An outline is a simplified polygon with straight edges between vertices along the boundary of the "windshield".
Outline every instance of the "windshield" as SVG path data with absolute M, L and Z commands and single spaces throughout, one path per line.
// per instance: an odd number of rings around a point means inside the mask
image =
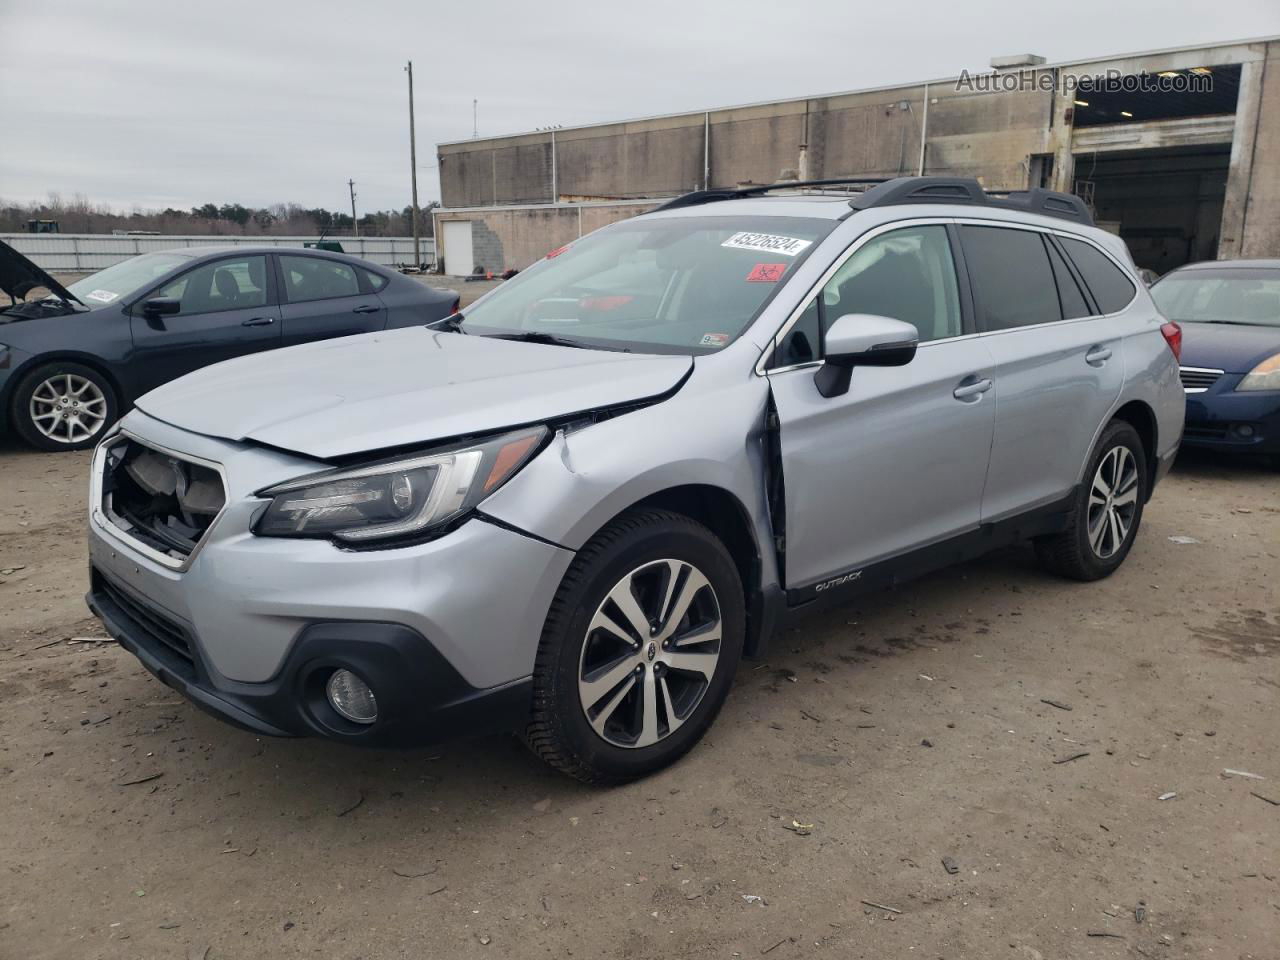
M 1231 269 L 1195 270 L 1167 275 L 1150 289 L 1151 294 L 1163 314 L 1171 320 L 1193 322 L 1217 322 L 1280 327 L 1280 270 L 1241 268 Z
M 106 268 L 67 286 L 67 290 L 87 306 L 94 309 L 108 305 L 144 288 L 176 267 L 188 261 L 189 257 L 171 253 L 154 253 L 134 257 Z
M 616 224 L 555 251 L 465 311 L 464 331 L 469 333 L 554 338 L 589 347 L 659 353 L 703 353 L 716 351 L 734 340 L 758 314 L 776 290 L 839 221 L 808 218 L 711 216 L 643 219 Z

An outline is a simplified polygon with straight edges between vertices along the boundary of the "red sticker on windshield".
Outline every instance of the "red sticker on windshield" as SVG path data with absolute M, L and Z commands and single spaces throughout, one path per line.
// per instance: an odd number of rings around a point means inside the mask
M 570 245 L 566 244 L 551 251 L 546 255 L 545 259 L 551 259 L 556 257 L 567 251 Z
M 780 263 L 757 263 L 745 279 L 749 282 L 756 282 L 775 283 L 779 281 L 786 270 L 788 264 Z

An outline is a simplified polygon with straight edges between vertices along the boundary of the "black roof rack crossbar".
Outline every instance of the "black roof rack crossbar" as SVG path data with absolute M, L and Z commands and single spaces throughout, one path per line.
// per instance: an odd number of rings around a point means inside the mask
M 829 186 L 871 186 L 888 182 L 888 178 L 829 178 L 803 181 L 786 181 L 733 188 L 718 188 L 695 191 L 676 197 L 654 208 L 651 212 L 699 205 L 712 202 L 756 196 L 776 190 Z
M 835 178 L 799 181 L 788 181 L 735 188 L 719 188 L 696 191 L 672 199 L 654 208 L 654 212 L 761 195 L 776 190 L 831 186 L 862 186 L 868 188 L 848 201 L 854 211 L 886 206 L 919 203 L 969 204 L 1036 213 L 1090 225 L 1094 224 L 1093 213 L 1080 197 L 1039 188 L 988 191 L 974 178 L 919 176 L 892 178 Z
M 922 203 L 941 203 L 970 204 L 1037 213 L 1090 225 L 1094 224 L 1093 214 L 1083 200 L 1073 195 L 1037 188 L 1025 190 L 986 191 L 976 179 L 940 177 L 903 177 L 883 183 L 850 200 L 850 205 L 857 210 L 901 204 Z

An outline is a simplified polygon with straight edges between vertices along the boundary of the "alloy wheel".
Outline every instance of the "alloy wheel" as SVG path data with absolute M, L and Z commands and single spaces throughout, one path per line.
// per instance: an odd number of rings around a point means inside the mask
M 1087 532 L 1092 551 L 1101 559 L 1107 559 L 1115 555 L 1122 547 L 1131 530 L 1138 506 L 1139 478 L 1136 460 L 1128 447 L 1120 445 L 1109 450 L 1100 462 L 1093 481 L 1088 503 Z
M 616 747 L 647 748 L 673 734 L 694 713 L 706 693 L 719 663 L 722 631 L 721 611 L 716 594 L 707 577 L 692 564 L 672 558 L 643 564 L 623 577 L 605 596 L 589 624 L 579 660 L 578 685 L 580 703 L 590 725 L 601 738 Z
M 29 404 L 29 416 L 36 429 L 45 437 L 58 443 L 75 444 L 90 439 L 101 430 L 107 416 L 107 401 L 101 389 L 91 379 L 70 373 L 59 373 L 41 382 L 32 393 Z

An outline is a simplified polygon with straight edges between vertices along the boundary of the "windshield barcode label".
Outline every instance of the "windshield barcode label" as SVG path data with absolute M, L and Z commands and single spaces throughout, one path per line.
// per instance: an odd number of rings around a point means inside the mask
M 793 257 L 804 251 L 813 242 L 797 238 L 749 232 L 738 232 L 731 236 L 720 245 L 723 247 L 759 251 L 765 251 Z

